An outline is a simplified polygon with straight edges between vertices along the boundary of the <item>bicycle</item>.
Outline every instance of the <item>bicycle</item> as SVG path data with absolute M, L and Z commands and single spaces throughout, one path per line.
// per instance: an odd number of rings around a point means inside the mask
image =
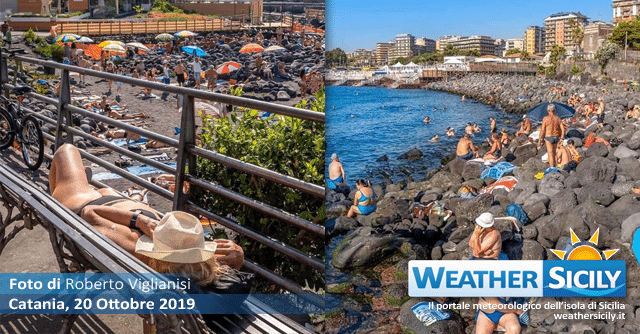
M 15 140 L 19 146 L 18 149 L 22 151 L 23 159 L 30 170 L 35 170 L 39 168 L 43 161 L 44 149 L 44 143 L 43 134 L 40 127 L 39 121 L 32 115 L 25 115 L 21 109 L 21 104 L 24 99 L 24 94 L 31 92 L 31 88 L 26 86 L 17 86 L 10 91 L 17 95 L 17 104 L 0 94 L 0 97 L 3 107 L 0 107 L 0 149 L 5 149 L 12 145 Z

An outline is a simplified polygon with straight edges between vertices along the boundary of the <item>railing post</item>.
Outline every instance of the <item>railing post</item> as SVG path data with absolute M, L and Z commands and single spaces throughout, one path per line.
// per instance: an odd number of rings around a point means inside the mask
M 7 61 L 5 57 L 2 57 L 1 52 L 0 54 L 0 83 L 5 84 L 3 83 L 8 83 L 9 79 L 8 78 L 8 72 Z M 9 90 L 5 86 L 4 93 L 7 98 L 8 98 L 9 94 Z
M 181 120 L 180 133 L 176 171 L 173 210 L 176 211 L 181 210 L 189 199 L 188 193 L 184 193 L 183 188 L 185 180 L 186 167 L 188 166 L 189 175 L 195 175 L 196 161 L 196 156 L 191 154 L 185 149 L 187 145 L 191 144 L 195 145 L 195 124 L 194 101 L 193 96 L 187 95 L 183 95 L 183 100 Z
M 62 132 L 63 122 L 63 117 L 66 126 L 70 127 L 72 123 L 71 112 L 64 108 L 71 102 L 70 94 L 69 71 L 67 70 L 62 70 L 62 73 L 60 83 L 57 124 L 55 148 L 57 152 L 58 147 L 63 144 Z M 70 132 L 66 132 L 66 143 L 73 143 L 73 136 Z

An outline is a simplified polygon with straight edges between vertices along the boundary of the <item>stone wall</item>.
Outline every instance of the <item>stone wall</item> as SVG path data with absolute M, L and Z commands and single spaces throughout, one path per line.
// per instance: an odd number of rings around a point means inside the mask
M 88 10 L 88 0 L 68 0 L 69 2 L 69 12 L 71 12 L 71 13 L 83 10 Z
M 640 80 L 640 66 L 632 63 L 615 60 L 611 60 L 607 65 L 605 69 L 607 76 L 614 80 L 632 80 L 636 81 Z M 582 61 L 575 64 L 584 72 L 588 73 L 597 78 L 603 76 L 600 72 L 600 66 L 597 60 L 591 61 Z M 570 73 L 574 63 L 571 61 L 558 65 L 557 72 L 561 72 Z

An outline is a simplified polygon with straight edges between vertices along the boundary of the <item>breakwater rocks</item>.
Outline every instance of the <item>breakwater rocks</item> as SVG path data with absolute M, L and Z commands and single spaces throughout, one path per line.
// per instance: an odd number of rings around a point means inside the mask
M 388 330 L 410 330 L 416 333 L 427 332 L 415 319 L 407 305 L 415 304 L 418 299 L 407 297 L 408 261 L 413 260 L 463 260 L 472 255 L 468 243 L 474 228 L 474 220 L 481 212 L 490 212 L 496 217 L 503 217 L 508 204 L 517 203 L 522 207 L 529 220 L 520 234 L 514 231 L 511 224 L 497 221 L 495 226 L 501 232 L 503 252 L 512 260 L 533 260 L 556 259 L 549 249 L 561 249 L 568 243 L 570 228 L 584 241 L 599 229 L 599 249 L 620 249 L 613 259 L 627 261 L 627 297 L 616 300 L 627 305 L 624 319 L 613 321 L 583 320 L 577 321 L 556 319 L 553 314 L 573 313 L 573 310 L 531 310 L 531 333 L 605 333 L 624 332 L 635 333 L 640 326 L 640 315 L 634 311 L 640 304 L 640 269 L 629 245 L 633 232 L 640 224 L 640 202 L 631 189 L 640 185 L 640 122 L 636 119 L 624 120 L 623 105 L 632 101 L 624 93 L 617 96 L 607 93 L 612 110 L 606 114 L 604 127 L 588 126 L 582 121 L 575 123 L 566 135 L 574 140 L 583 159 L 574 172 L 550 172 L 540 180 L 534 176 L 549 167 L 541 158 L 546 149 L 539 149 L 523 136 L 516 138 L 502 154 L 517 167 L 507 175 L 512 175 L 519 181 L 513 190 L 497 189 L 490 193 L 464 199 L 459 194 L 463 185 L 479 189 L 494 183 L 494 179 L 481 177 L 483 164 L 455 159 L 438 169 L 427 173 L 427 181 L 399 184 L 377 185 L 373 187 L 378 200 L 376 212 L 356 219 L 343 216 L 353 202 L 355 191 L 346 188 L 341 192 L 327 191 L 326 197 L 328 218 L 326 223 L 331 267 L 350 274 L 333 278 L 328 275 L 327 290 L 343 297 L 343 303 L 332 313 L 344 319 L 360 319 L 361 328 L 350 332 L 370 333 L 373 325 Z M 474 327 L 473 310 L 461 310 L 459 315 L 441 325 L 429 327 L 429 333 L 471 333 Z M 412 209 L 436 201 L 451 213 L 416 215 Z M 584 147 L 583 140 L 591 133 L 608 141 L 610 145 L 599 143 Z M 587 86 L 580 89 L 594 95 L 600 93 L 597 86 Z M 452 302 L 476 303 L 474 298 L 461 298 Z M 533 303 L 555 302 L 554 298 L 544 298 Z M 504 78 L 513 85 L 522 79 Z M 339 333 L 338 329 L 329 328 L 328 333 Z M 587 304 L 589 299 L 574 300 Z
M 574 75 L 560 74 L 549 77 L 539 77 L 498 74 L 470 74 L 456 80 L 433 82 L 425 85 L 424 89 L 443 91 L 461 95 L 478 100 L 483 103 L 493 105 L 506 111 L 522 113 L 527 111 L 539 103 L 552 100 L 551 89 L 555 87 L 565 87 L 567 95 L 558 94 L 556 100 L 566 104 L 572 93 L 585 94 L 586 102 L 595 102 L 598 97 L 602 97 L 608 110 L 617 112 L 632 108 L 634 104 L 640 104 L 640 97 L 636 91 L 627 91 L 619 84 L 607 79 L 597 81 L 588 73 Z

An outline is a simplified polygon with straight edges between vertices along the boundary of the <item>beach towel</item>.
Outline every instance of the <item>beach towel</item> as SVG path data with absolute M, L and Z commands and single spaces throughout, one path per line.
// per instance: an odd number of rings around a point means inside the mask
M 508 162 L 503 161 L 498 163 L 494 166 L 490 168 L 486 169 L 482 172 L 481 177 L 483 179 L 490 177 L 494 179 L 499 179 L 505 174 L 512 171 L 512 170 L 516 168 L 516 166 Z
M 526 214 L 520 205 L 519 205 L 515 203 L 511 203 L 506 207 L 505 211 L 505 215 L 507 216 L 516 218 L 520 223 L 520 224 L 524 226 L 525 224 L 529 222 L 529 220 Z
M 561 170 L 555 167 L 550 167 L 545 170 L 543 175 L 545 176 L 549 174 L 550 173 L 559 173 L 560 171 Z
M 438 321 L 449 319 L 451 315 L 447 310 L 441 309 L 438 308 L 439 303 L 435 302 L 421 302 L 410 308 L 416 317 L 423 325 L 427 327 L 434 323 Z
M 503 189 L 509 192 L 517 185 L 518 181 L 515 177 L 511 176 L 506 176 L 501 178 L 493 183 L 481 189 L 480 192 L 481 194 L 488 193 L 492 194 L 494 190 L 499 189 Z
M 154 167 L 149 166 L 145 164 L 137 166 L 131 166 L 126 168 L 129 172 L 133 174 L 138 176 L 150 174 L 159 174 L 165 172 Z M 94 174 L 93 173 L 92 180 L 102 181 L 107 180 L 119 179 L 123 177 L 115 173 L 107 172 L 100 173 Z M 172 167 L 176 167 L 176 162 L 170 162 L 165 164 Z
M 142 144 L 147 143 L 148 139 L 144 137 L 142 137 L 137 140 L 130 140 L 128 144 L 126 139 L 116 139 L 111 142 L 113 144 L 122 147 L 122 146 L 126 146 L 127 144 L 132 145 Z

